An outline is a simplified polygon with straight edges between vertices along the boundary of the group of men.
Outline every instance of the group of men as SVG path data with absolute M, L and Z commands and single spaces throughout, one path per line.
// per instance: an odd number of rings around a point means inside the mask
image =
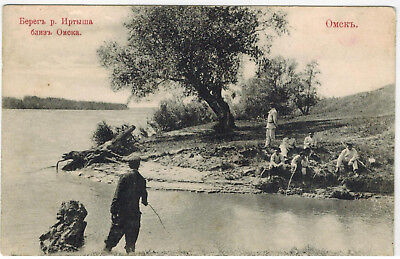
M 270 173 L 275 172 L 275 173 L 290 168 L 292 174 L 299 173 L 299 175 L 306 175 L 309 168 L 309 160 L 311 157 L 316 158 L 317 141 L 314 136 L 313 132 L 310 132 L 304 140 L 303 150 L 297 154 L 293 156 L 290 165 L 287 164 L 289 151 L 294 149 L 296 145 L 296 142 L 294 138 L 285 137 L 279 147 L 273 147 L 273 152 L 270 158 L 269 171 Z M 351 142 L 345 142 L 345 149 L 340 154 L 337 160 L 335 173 L 340 173 L 343 167 L 346 170 L 351 170 L 356 176 L 358 173 L 358 161 L 359 157 L 358 153 Z M 275 133 L 278 126 L 278 112 L 273 106 L 267 115 L 266 135 L 265 148 L 271 147 L 275 141 Z

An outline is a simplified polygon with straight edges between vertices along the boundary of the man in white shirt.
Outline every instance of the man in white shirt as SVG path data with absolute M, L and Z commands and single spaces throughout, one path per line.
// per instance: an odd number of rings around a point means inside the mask
M 358 152 L 354 149 L 353 144 L 348 142 L 347 144 L 346 142 L 346 148 L 342 151 L 337 160 L 337 163 L 335 172 L 337 173 L 339 172 L 342 165 L 343 165 L 348 168 L 351 168 L 353 173 L 357 174 L 358 168 L 358 164 L 357 160 L 359 157 Z
M 313 132 L 310 132 L 308 136 L 304 139 L 304 149 L 310 148 L 308 149 L 313 149 L 317 147 L 317 142 L 315 138 L 314 139 L 314 135 Z
M 273 150 L 273 154 L 271 155 L 269 164 L 268 169 L 263 170 L 263 171 L 260 176 L 263 178 L 272 175 L 281 175 L 286 168 L 285 159 L 280 152 L 280 149 L 276 147 L 274 147 Z
M 309 164 L 308 158 L 306 155 L 306 151 L 301 151 L 299 155 L 294 156 L 291 162 L 291 172 L 294 173 L 301 173 L 302 175 L 306 175 L 308 166 Z
M 280 152 L 280 149 L 278 148 L 274 148 L 274 152 L 271 156 L 270 160 L 270 164 L 269 168 L 272 169 L 283 168 L 284 166 L 285 159 L 284 158 Z
M 275 133 L 277 126 L 278 113 L 276 109 L 272 106 L 271 110 L 268 113 L 266 131 L 266 136 L 265 147 L 269 147 L 274 140 L 275 142 Z
M 294 149 L 296 144 L 296 140 L 293 138 L 291 138 L 285 137 L 282 141 L 281 145 L 279 146 L 281 153 L 285 159 L 286 158 L 288 157 L 289 150 L 290 151 Z

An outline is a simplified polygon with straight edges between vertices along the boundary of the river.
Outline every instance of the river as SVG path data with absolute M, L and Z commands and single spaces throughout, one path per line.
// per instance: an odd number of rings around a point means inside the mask
M 197 251 L 201 253 L 234 254 L 238 252 L 274 251 L 289 250 L 294 247 L 300 249 L 310 246 L 314 248 L 334 252 L 354 251 L 364 255 L 393 255 L 393 227 L 394 213 L 393 202 L 386 199 L 379 199 L 348 201 L 334 200 L 321 200 L 298 197 L 286 197 L 281 195 L 221 194 L 214 194 L 149 190 L 149 201 L 160 215 L 169 233 L 163 229 L 154 213 L 147 207 L 142 207 L 142 226 L 137 245 L 137 251 Z M 50 226 L 56 222 L 56 213 L 62 201 L 75 199 L 81 201 L 88 210 L 86 234 L 86 243 L 81 253 L 88 254 L 101 251 L 110 226 L 109 208 L 115 186 L 74 177 L 64 173 L 56 174 L 54 168 L 39 170 L 44 167 L 54 165 L 63 153 L 73 150 L 82 150 L 91 147 L 90 137 L 97 124 L 103 120 L 114 125 L 125 123 L 144 125 L 151 110 L 145 109 L 122 111 L 79 111 L 3 110 L 2 115 L 1 233 L 1 253 L 8 255 L 41 255 L 38 237 L 47 231 Z M 123 241 L 114 250 L 123 253 Z

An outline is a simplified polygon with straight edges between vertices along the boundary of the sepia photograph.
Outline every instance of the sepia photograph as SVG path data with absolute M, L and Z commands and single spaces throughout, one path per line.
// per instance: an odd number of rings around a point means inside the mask
M 134 5 L 3 5 L 2 16 L 1 210 L 1 255 L 58 256 L 328 256 L 390 256 L 395 254 L 395 145 L 396 9 L 389 6 L 328 6 Z

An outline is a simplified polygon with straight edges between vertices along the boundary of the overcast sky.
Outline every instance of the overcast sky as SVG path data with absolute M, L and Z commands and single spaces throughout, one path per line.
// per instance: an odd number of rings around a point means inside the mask
M 108 71 L 100 66 L 95 51 L 105 40 L 122 40 L 126 38 L 126 32 L 122 25 L 130 13 L 130 7 L 124 6 L 81 7 L 77 6 L 62 7 L 58 6 L 5 6 L 3 16 L 3 96 L 21 97 L 28 95 L 60 97 L 70 99 L 115 102 L 127 102 L 128 91 L 115 93 L 109 88 Z M 322 73 L 320 77 L 321 85 L 319 93 L 324 96 L 342 96 L 364 91 L 373 90 L 395 82 L 395 14 L 392 8 L 332 7 L 311 8 L 307 7 L 280 8 L 287 12 L 290 26 L 290 35 L 275 39 L 271 54 L 296 59 L 299 63 L 299 68 L 303 68 L 306 63 L 315 59 L 319 62 Z M 20 18 L 54 20 L 61 24 L 61 18 L 66 17 L 73 19 L 92 19 L 93 25 L 66 26 L 56 25 L 51 28 L 48 24 L 43 26 L 19 24 Z M 327 28 L 326 23 L 328 19 L 335 21 L 353 21 L 359 28 Z M 70 36 L 57 36 L 55 32 L 57 28 L 68 29 L 79 29 L 83 35 L 78 37 Z M 53 30 L 53 36 L 31 36 L 31 29 Z M 254 66 L 247 64 L 245 76 L 250 77 L 254 72 Z

